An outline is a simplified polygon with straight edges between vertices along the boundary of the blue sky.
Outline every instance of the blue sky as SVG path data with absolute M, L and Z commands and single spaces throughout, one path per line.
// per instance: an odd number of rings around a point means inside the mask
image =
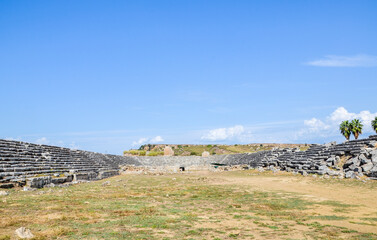
M 372 133 L 368 121 L 377 115 L 377 30 L 377 1 L 149 1 L 15 1 L 5 0 L 0 2 L 0 71 L 1 125 L 0 138 L 13 139 L 119 154 L 124 150 L 146 142 L 171 143 L 235 143 L 284 142 L 317 143 L 342 140 L 337 128 L 339 121 L 355 117 L 361 118 L 367 126 L 363 138 Z

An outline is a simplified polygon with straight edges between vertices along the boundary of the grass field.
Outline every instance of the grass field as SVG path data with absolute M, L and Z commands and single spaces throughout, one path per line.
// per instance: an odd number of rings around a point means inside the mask
M 15 229 L 24 226 L 30 229 L 37 239 L 377 239 L 377 182 L 369 181 L 365 183 L 354 180 L 323 179 L 293 175 L 286 173 L 261 173 L 251 170 L 230 172 L 200 172 L 164 175 L 160 176 L 127 174 L 99 181 L 79 184 L 64 188 L 58 187 L 27 192 L 14 189 L 9 191 L 10 195 L 0 197 L 0 239 L 13 239 Z M 103 183 L 109 181 L 109 185 Z

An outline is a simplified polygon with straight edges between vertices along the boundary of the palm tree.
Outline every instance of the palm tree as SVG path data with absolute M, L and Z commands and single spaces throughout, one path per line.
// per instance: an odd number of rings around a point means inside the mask
M 351 134 L 351 123 L 348 121 L 343 121 L 340 125 L 340 131 L 343 136 L 344 136 L 348 141 Z
M 359 134 L 363 134 L 362 133 L 363 124 L 362 124 L 359 119 L 353 119 L 351 123 L 351 131 L 355 138 L 356 139 L 358 139 Z
M 372 127 L 376 132 L 377 134 L 377 117 L 374 117 L 376 118 L 372 121 L 371 125 L 372 123 Z

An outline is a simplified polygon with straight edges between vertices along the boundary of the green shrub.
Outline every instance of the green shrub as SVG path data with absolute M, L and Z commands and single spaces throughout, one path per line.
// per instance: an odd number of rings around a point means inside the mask
M 159 156 L 164 155 L 164 152 L 150 152 L 149 151 L 148 156 Z
M 128 150 L 130 151 L 126 151 L 122 152 L 125 154 L 129 154 L 137 156 L 144 156 L 146 155 L 146 151 L 142 150 Z
M 145 156 L 146 155 L 146 151 L 139 151 L 139 156 Z
M 129 153 L 133 155 L 139 155 L 139 151 L 135 150 L 130 150 Z
M 131 150 L 127 151 L 127 150 L 123 152 L 125 154 L 138 155 L 138 150 Z

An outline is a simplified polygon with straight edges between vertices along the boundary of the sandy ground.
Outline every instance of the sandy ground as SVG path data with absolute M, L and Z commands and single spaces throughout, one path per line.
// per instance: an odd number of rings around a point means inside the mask
M 291 174 L 285 173 L 279 173 L 274 176 L 269 176 L 270 174 L 251 174 L 247 177 L 243 176 L 237 176 L 231 173 L 227 174 L 219 174 L 207 172 L 205 175 L 212 179 L 211 184 L 226 184 L 250 186 L 250 190 L 270 191 L 295 193 L 300 195 L 313 201 L 334 201 L 346 204 L 356 205 L 350 212 L 341 213 L 347 217 L 354 218 L 377 217 L 377 189 L 367 183 L 363 185 L 361 181 L 354 180 L 339 180 L 329 179 L 325 180 L 315 179 L 311 176 L 307 177 L 298 176 L 294 178 Z M 362 225 L 343 221 L 320 221 L 322 222 L 363 232 L 368 232 L 377 233 L 377 226 Z M 330 213 L 328 207 L 324 206 L 316 209 L 316 213 L 325 215 Z M 356 184 L 351 183 L 356 182 Z

